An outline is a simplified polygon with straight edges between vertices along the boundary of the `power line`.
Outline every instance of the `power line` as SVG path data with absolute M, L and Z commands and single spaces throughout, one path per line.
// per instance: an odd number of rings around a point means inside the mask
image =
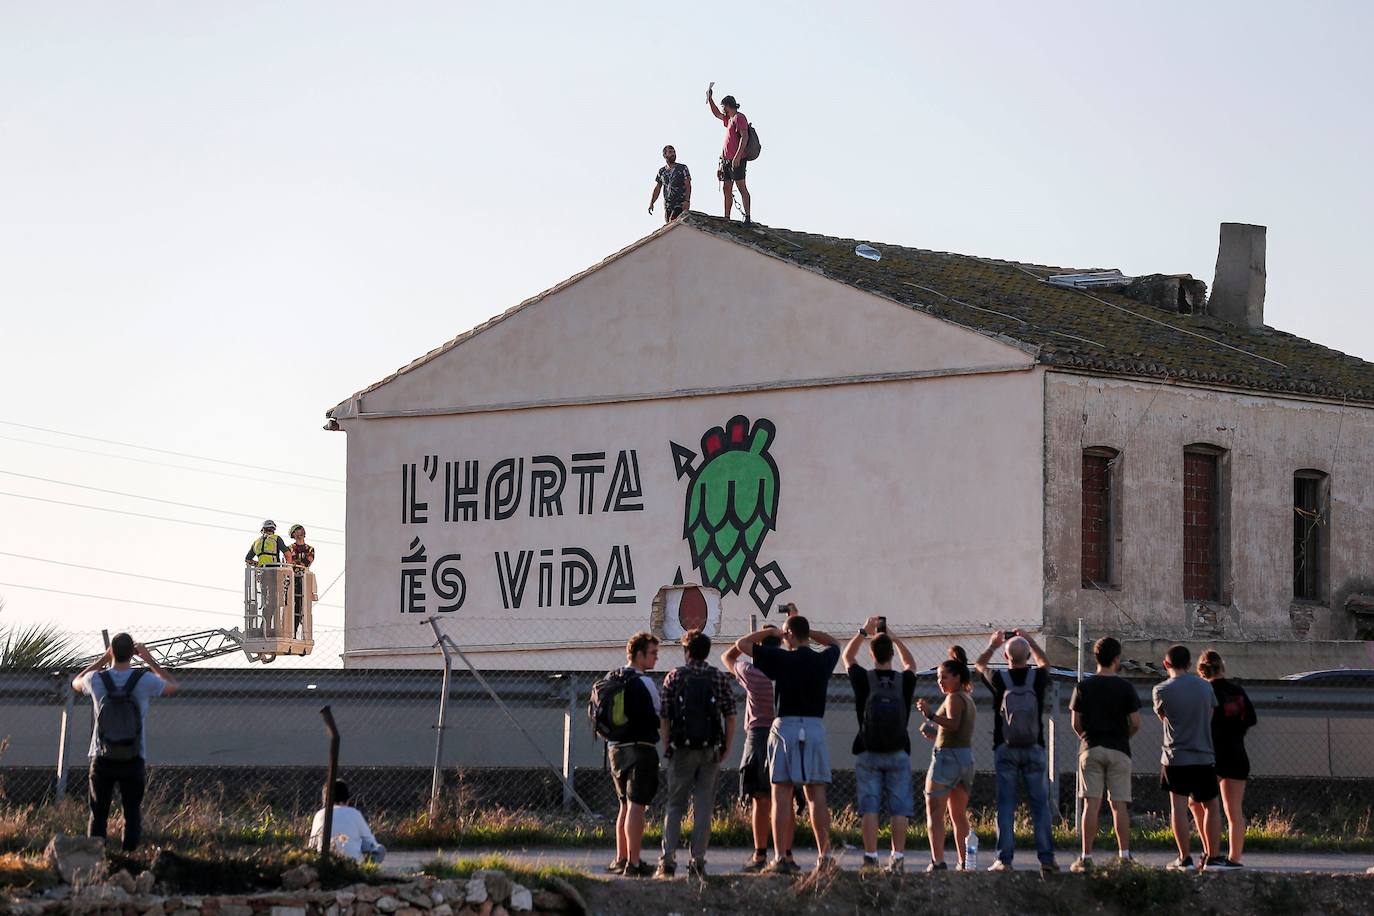
M 4 496 L 72 507 L 142 518 L 235 532 L 241 534 L 245 533 L 242 528 L 168 517 L 164 517 L 118 509 L 96 506 L 22 494 L 0 491 L 0 496 Z M 343 546 L 341 542 L 320 540 L 316 543 L 334 546 Z
M 139 601 L 108 596 L 70 591 L 6 582 L 0 582 L 0 586 L 11 588 L 18 588 L 42 592 L 116 602 L 149 607 L 186 611 L 239 618 L 243 617 L 243 613 L 237 613 L 174 605 Z
M 0 419 L 0 424 L 47 433 L 148 451 L 168 455 L 223 464 L 247 469 L 262 470 L 277 473 L 284 473 L 307 478 L 336 483 L 344 483 L 340 479 L 301 472 L 289 471 L 281 471 L 277 468 L 256 465 L 217 458 L 113 440 L 84 434 L 80 434 Z
M 227 587 L 163 578 L 125 571 L 109 569 L 5 551 L 0 551 L 0 556 L 7 556 L 37 562 L 146 580 L 236 594 L 241 594 L 240 590 Z M 342 608 L 342 605 L 321 603 L 317 601 L 312 606 Z
M 107 489 L 40 476 L 0 469 L 0 474 L 108 494 L 181 507 L 253 519 L 263 518 L 261 514 L 252 514 L 203 506 L 131 493 Z M 311 525 L 314 529 L 343 533 L 342 529 L 320 525 Z
M 244 480 L 288 486 L 298 489 L 307 489 L 339 495 L 343 492 L 338 489 L 278 479 L 244 475 L 204 468 L 199 468 L 125 455 L 97 451 L 59 444 L 0 435 L 0 440 L 10 441 L 108 458 L 128 461 L 198 473 Z

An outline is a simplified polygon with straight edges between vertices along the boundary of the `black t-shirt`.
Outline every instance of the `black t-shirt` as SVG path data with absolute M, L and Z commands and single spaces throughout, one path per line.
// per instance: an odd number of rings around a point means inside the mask
M 1214 750 L 1218 756 L 1237 754 L 1244 751 L 1244 737 L 1247 730 L 1257 724 L 1257 717 L 1254 707 L 1244 689 L 1237 682 L 1224 678 L 1219 678 L 1211 682 L 1218 704 L 1213 710 L 1212 731 Z
M 1081 745 L 1084 749 L 1101 746 L 1119 751 L 1129 756 L 1129 719 L 1131 714 L 1139 711 L 1141 705 L 1135 686 L 1119 677 L 1112 675 L 1093 675 L 1086 678 L 1076 686 L 1070 704 L 1070 709 L 1080 714 L 1085 735 Z
M 865 751 L 862 730 L 865 708 L 870 690 L 868 670 L 856 663 L 848 668 L 847 673 L 854 692 L 856 711 L 860 727 L 852 746 L 852 752 L 856 755 Z M 902 698 L 907 721 L 909 720 L 917 678 L 912 670 L 904 670 L 900 672 Z M 899 672 L 892 670 L 877 670 L 876 674 L 880 681 L 887 680 L 897 676 Z M 908 754 L 911 750 L 909 733 L 904 728 L 903 747 Z
M 1026 677 L 1034 673 L 1035 680 L 1033 686 L 1037 701 L 1039 716 L 1039 728 L 1038 743 L 1044 747 L 1044 729 L 1043 718 L 1045 693 L 1049 683 L 1049 674 L 1047 669 L 1032 665 L 1025 668 L 1015 669 L 989 669 L 990 677 L 980 674 L 980 678 L 993 695 L 994 721 L 994 749 L 1003 743 L 1003 720 L 1001 710 L 1002 697 L 1005 692 L 1002 679 L 1006 673 L 1010 674 L 1013 685 L 1018 687 L 1026 685 Z
M 780 647 L 756 646 L 753 651 L 753 661 L 756 667 L 775 683 L 776 713 L 778 717 L 799 716 L 821 718 L 825 712 L 828 680 L 840 658 L 840 649 L 836 644 L 819 651 L 806 647 L 794 650 L 788 650 Z

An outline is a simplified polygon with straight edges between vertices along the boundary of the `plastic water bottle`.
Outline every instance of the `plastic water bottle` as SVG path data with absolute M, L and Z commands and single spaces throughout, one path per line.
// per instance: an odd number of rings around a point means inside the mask
M 966 839 L 966 869 L 972 871 L 977 871 L 978 867 L 977 859 L 978 857 L 978 836 L 971 827 Z

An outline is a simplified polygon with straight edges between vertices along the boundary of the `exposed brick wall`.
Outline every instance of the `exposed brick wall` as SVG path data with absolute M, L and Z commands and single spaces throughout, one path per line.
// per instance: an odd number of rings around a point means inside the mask
M 1112 533 L 1109 529 L 1110 514 L 1109 509 L 1109 465 L 1111 459 L 1104 455 L 1085 452 L 1082 457 L 1082 534 L 1081 577 L 1084 588 L 1097 584 L 1108 584 L 1110 576 L 1110 549 Z
M 1185 451 L 1184 484 L 1184 595 L 1186 600 L 1219 600 L 1218 536 L 1218 460 L 1215 454 Z

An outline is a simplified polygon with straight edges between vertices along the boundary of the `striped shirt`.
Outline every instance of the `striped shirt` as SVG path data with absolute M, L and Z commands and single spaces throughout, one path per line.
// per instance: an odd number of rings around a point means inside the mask
M 746 703 L 745 728 L 749 729 L 770 727 L 775 716 L 774 709 L 774 683 L 766 676 L 745 656 L 736 660 L 733 672 L 736 679 L 746 692 Z

